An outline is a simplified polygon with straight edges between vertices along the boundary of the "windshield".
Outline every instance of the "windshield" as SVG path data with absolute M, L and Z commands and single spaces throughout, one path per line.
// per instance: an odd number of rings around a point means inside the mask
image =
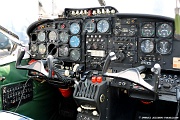
M 29 1 L 21 0 L 16 1 L 10 0 L 6 0 L 0 3 L 0 13 L 1 17 L 0 21 L 1 25 L 18 35 L 21 41 L 25 44 L 29 43 L 29 39 L 26 33 L 26 31 L 29 25 L 34 22 L 38 20 L 39 16 L 44 17 L 48 16 L 48 17 L 53 15 L 56 16 L 63 13 L 64 8 L 81 8 L 96 7 L 100 6 L 98 0 L 27 0 Z M 175 14 L 174 15 L 174 11 L 176 0 L 105 0 L 106 6 L 112 6 L 116 8 L 119 12 L 120 13 L 134 13 L 149 14 L 153 14 L 165 16 L 174 18 Z
M 119 12 L 120 13 L 133 13 L 148 14 L 152 14 L 165 16 L 174 18 L 174 9 L 176 5 L 176 0 L 105 0 L 106 6 L 111 6 L 116 8 Z M 38 0 L 42 3 L 42 7 L 46 14 L 52 14 L 56 15 L 63 12 L 64 8 L 81 8 L 92 7 L 96 7 L 100 6 L 98 0 L 59 0 Z

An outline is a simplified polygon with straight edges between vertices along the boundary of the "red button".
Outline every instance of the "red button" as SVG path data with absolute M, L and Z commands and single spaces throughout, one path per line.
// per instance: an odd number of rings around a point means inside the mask
M 95 76 L 94 75 L 91 79 L 92 83 L 96 83 L 97 81 L 97 77 Z
M 100 83 L 102 82 L 102 76 L 98 76 L 97 78 L 97 82 Z

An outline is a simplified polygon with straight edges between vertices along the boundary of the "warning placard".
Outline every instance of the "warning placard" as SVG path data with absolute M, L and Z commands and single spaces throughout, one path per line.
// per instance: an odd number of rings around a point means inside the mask
M 180 69 L 180 57 L 173 57 L 173 68 L 175 68 Z

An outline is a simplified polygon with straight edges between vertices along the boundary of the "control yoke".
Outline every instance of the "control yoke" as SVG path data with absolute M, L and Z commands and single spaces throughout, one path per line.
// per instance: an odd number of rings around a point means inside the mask
M 20 48 L 18 51 L 17 59 L 16 63 L 16 67 L 17 69 L 32 70 L 36 71 L 40 73 L 41 73 L 47 77 L 49 77 L 49 73 L 45 70 L 44 65 L 46 63 L 47 61 L 49 65 L 51 68 L 52 64 L 51 62 L 50 64 L 50 60 L 53 58 L 51 57 L 48 59 L 46 60 L 48 61 L 44 60 L 36 60 L 38 61 L 31 63 L 33 64 L 27 65 L 23 65 L 22 67 L 21 62 L 25 54 L 25 49 L 24 48 Z
M 62 70 L 53 66 L 53 62 L 59 61 L 52 56 L 53 55 L 48 55 L 47 59 L 45 60 L 38 60 L 29 65 L 23 65 L 22 67 L 21 62 L 25 54 L 25 51 L 22 47 L 20 50 L 19 48 L 16 64 L 16 68 L 18 69 L 31 70 L 36 71 L 42 74 L 46 77 L 50 79 L 52 78 L 56 78 L 61 79 L 63 75 L 64 76 L 69 77 L 74 77 L 78 67 L 77 64 L 73 69 L 73 71 L 69 70 Z M 47 64 L 48 68 L 48 70 L 46 70 L 44 65 Z M 54 76 L 52 75 L 53 71 L 56 73 L 56 76 Z
M 104 65 L 103 68 L 102 72 L 105 77 L 120 78 L 122 78 L 139 85 L 153 92 L 156 92 L 157 88 L 158 82 L 155 83 L 155 87 L 154 87 L 142 79 L 141 75 L 140 74 L 141 72 L 145 70 L 145 66 L 141 66 L 133 68 L 130 68 L 125 70 L 118 73 L 110 73 L 106 72 L 110 64 L 110 62 L 116 59 L 116 56 L 114 52 L 111 52 L 107 57 Z M 153 68 L 152 72 L 154 72 L 156 76 L 160 75 L 160 71 L 161 69 L 159 64 L 155 64 Z M 156 79 L 156 81 L 159 81 L 159 79 Z

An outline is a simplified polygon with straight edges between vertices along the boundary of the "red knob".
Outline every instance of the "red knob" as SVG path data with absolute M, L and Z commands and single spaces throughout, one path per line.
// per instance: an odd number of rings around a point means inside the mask
M 97 82 L 100 83 L 102 82 L 102 76 L 98 76 L 97 78 Z
M 94 75 L 91 79 L 92 83 L 96 83 L 97 81 L 97 77 L 95 76 Z

